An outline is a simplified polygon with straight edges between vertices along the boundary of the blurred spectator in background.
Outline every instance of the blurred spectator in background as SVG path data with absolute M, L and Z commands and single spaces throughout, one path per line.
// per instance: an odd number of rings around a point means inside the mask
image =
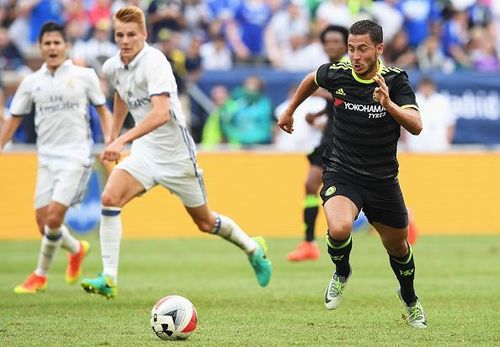
M 266 61 L 264 39 L 264 30 L 271 17 L 271 10 L 265 0 L 241 0 L 241 2 L 235 11 L 233 19 L 228 22 L 227 27 L 227 34 L 231 47 L 235 54 L 235 57 L 238 62 L 259 63 Z
M 467 68 L 471 67 L 471 60 L 466 51 L 466 45 L 469 40 L 468 23 L 468 13 L 464 10 L 451 9 L 451 18 L 444 22 L 442 39 L 444 54 L 448 57 L 452 58 L 458 68 Z
M 352 22 L 353 22 L 353 18 L 349 9 L 347 0 L 324 0 L 319 6 L 316 11 L 316 18 L 319 29 L 321 30 L 330 24 L 338 25 L 346 27 L 349 27 Z
M 443 52 L 440 43 L 440 38 L 435 34 L 430 34 L 419 46 L 416 51 L 417 66 L 422 72 L 439 71 L 451 72 L 454 68 L 454 63 L 452 59 L 446 57 Z
M 392 41 L 388 42 L 385 46 L 384 53 L 383 55 L 385 64 L 405 69 L 411 69 L 415 67 L 417 60 L 416 55 L 414 51 L 409 45 L 408 36 L 405 31 L 398 31 L 395 35 Z
M 201 144 L 203 148 L 208 149 L 213 148 L 220 144 L 226 143 L 227 140 L 222 132 L 221 125 L 221 115 L 224 111 L 224 107 L 230 107 L 227 102 L 231 102 L 229 99 L 229 93 L 226 87 L 222 85 L 216 85 L 211 90 L 211 99 L 214 105 L 214 108 L 207 118 L 203 128 Z
M 208 6 L 206 5 L 204 0 L 184 0 L 184 7 L 183 14 L 185 21 L 185 28 L 183 31 L 183 46 L 187 47 L 192 40 L 198 37 L 199 38 L 206 39 L 206 32 L 209 25 L 209 13 Z
M 178 32 L 172 31 L 168 29 L 162 29 L 158 34 L 159 43 L 158 47 L 166 57 L 169 62 L 170 62 L 178 89 L 178 93 L 181 94 L 185 92 L 185 86 L 184 79 L 187 75 L 186 66 L 186 56 L 184 52 L 179 48 L 180 37 Z
M 10 26 L 15 20 L 17 15 L 16 5 L 18 1 L 16 0 L 3 0 L 1 1 L 0 2 L 0 26 L 6 28 L 10 27 Z
M 202 43 L 202 37 L 196 36 L 192 38 L 191 42 L 186 51 L 185 67 L 187 74 L 187 82 L 192 83 L 196 83 L 200 76 L 201 75 L 202 59 L 200 52 L 200 48 Z
M 106 59 L 117 53 L 117 46 L 110 41 L 111 29 L 111 21 L 108 19 L 102 19 L 96 24 L 91 37 L 88 41 L 80 40 L 74 44 L 71 55 L 73 60 L 77 63 L 94 68 L 97 71 L 101 71 L 102 65 Z
M 150 39 L 153 43 L 159 41 L 159 32 L 163 29 L 180 32 L 185 26 L 185 20 L 183 16 L 183 4 L 181 0 L 152 0 L 147 10 L 148 20 L 151 25 L 149 41 Z
M 210 21 L 219 20 L 224 21 L 228 20 L 233 17 L 235 12 L 241 1 L 242 0 L 205 0 L 208 9 L 209 19 Z
M 214 35 L 212 40 L 205 43 L 200 47 L 201 62 L 203 70 L 230 70 L 233 65 L 231 52 L 226 43 L 224 35 L 222 33 L 218 33 Z
M 432 152 L 445 151 L 449 149 L 454 136 L 455 118 L 448 98 L 437 91 L 437 87 L 434 81 L 430 78 L 425 76 L 419 81 L 416 94 L 416 100 L 419 107 L 423 125 L 423 129 L 419 136 L 414 136 L 405 131 L 403 134 L 403 140 L 408 151 L 415 152 Z
M 494 40 L 484 28 L 476 27 L 471 31 L 471 39 L 468 44 L 467 50 L 471 60 L 472 65 L 476 71 L 492 72 L 500 71 L 500 67 L 499 58 L 494 44 Z
M 306 119 L 307 114 L 317 114 L 326 108 L 326 99 L 316 96 L 312 96 L 307 99 L 298 107 L 294 113 L 294 124 L 295 130 L 293 136 L 290 136 L 284 132 L 278 129 L 275 133 L 274 143 L 279 150 L 286 151 L 311 152 L 320 142 L 324 128 L 328 119 L 325 113 L 322 117 L 315 117 L 311 125 Z M 275 116 L 277 120 L 289 105 L 294 94 L 299 85 L 293 85 L 290 89 L 286 100 L 275 109 Z
M 3 27 L 0 27 L 0 70 L 16 70 L 20 67 L 25 65 L 25 61 L 23 55 L 17 47 L 11 40 L 8 35 L 7 29 Z
M 65 3 L 64 11 L 65 9 L 64 17 L 66 25 L 65 30 L 68 38 L 72 43 L 78 40 L 86 40 L 90 31 L 92 27 L 91 20 L 91 13 L 87 13 L 84 0 L 68 0 L 63 2 Z
M 308 43 L 308 38 L 301 34 L 296 34 L 290 37 L 289 45 L 282 50 L 281 64 L 281 68 L 288 71 L 309 71 L 313 70 L 327 59 L 321 46 L 316 42 Z
M 228 143 L 249 146 L 260 144 L 267 144 L 271 143 L 273 122 L 272 107 L 270 100 L 264 95 L 264 85 L 262 80 L 255 76 L 250 76 L 245 79 L 243 86 L 236 88 L 231 94 L 230 98 L 231 102 L 223 110 L 221 117 L 221 128 L 224 136 Z
M 414 48 L 420 45 L 430 33 L 435 31 L 437 26 L 441 19 L 441 14 L 442 8 L 440 2 L 435 0 L 401 0 L 399 3 L 399 7 L 404 17 L 404 29 L 408 35 L 409 39 L 409 45 Z
M 63 15 L 64 11 L 63 3 L 59 0 L 19 0 L 19 11 L 28 14 L 29 30 L 30 30 L 29 35 L 30 42 L 33 44 L 37 43 L 38 37 L 42 26 L 45 22 L 52 21 L 62 25 L 64 21 Z
M 283 67 L 284 60 L 293 43 L 294 38 L 306 38 L 309 31 L 309 18 L 307 12 L 300 5 L 300 0 L 290 0 L 284 9 L 274 14 L 266 28 L 265 33 L 265 45 L 268 58 L 273 66 L 279 68 Z
M 101 21 L 106 20 L 110 20 L 112 16 L 111 7 L 112 0 L 93 0 L 92 5 L 89 10 L 88 15 L 91 25 L 95 28 Z
M 403 15 L 398 7 L 399 0 L 384 0 L 380 1 L 374 1 L 370 9 L 370 13 L 374 19 L 383 27 L 384 40 L 387 42 L 393 41 L 392 40 L 398 31 L 399 32 L 402 28 L 404 20 Z

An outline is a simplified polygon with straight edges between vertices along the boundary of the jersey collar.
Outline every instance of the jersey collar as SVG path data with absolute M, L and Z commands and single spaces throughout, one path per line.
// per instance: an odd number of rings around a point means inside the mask
M 58 70 L 62 67 L 66 67 L 74 65 L 73 64 L 73 63 L 70 59 L 66 59 L 56 70 L 56 71 Z M 48 68 L 46 63 L 43 63 L 43 64 L 40 69 L 43 73 L 48 73 L 50 72 Z
M 353 68 L 352 70 L 352 75 L 354 79 L 358 82 L 365 84 L 370 84 L 374 82 L 374 80 L 373 79 L 369 79 L 367 80 L 360 78 L 355 72 Z M 377 73 L 381 75 L 382 71 L 385 67 L 385 66 L 381 60 L 379 58 L 377 62 L 378 66 L 378 70 Z
M 118 52 L 119 59 L 121 68 L 126 69 L 135 67 L 135 66 L 141 58 L 146 52 L 149 48 L 150 47 L 146 42 L 143 48 L 134 58 L 130 63 L 126 64 L 121 60 L 120 52 Z

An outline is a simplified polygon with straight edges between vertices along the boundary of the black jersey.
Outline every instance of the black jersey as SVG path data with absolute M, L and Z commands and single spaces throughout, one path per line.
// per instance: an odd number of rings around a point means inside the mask
M 400 134 L 400 126 L 383 107 L 373 99 L 374 89 L 378 86 L 374 80 L 362 80 L 353 72 L 351 63 L 347 62 L 329 63 L 319 67 L 316 74 L 316 81 L 317 85 L 326 89 L 332 94 L 335 112 L 331 129 L 332 135 L 329 149 L 323 155 L 324 170 L 352 175 L 361 179 L 370 180 L 388 180 L 396 178 L 398 173 L 398 162 L 396 156 L 397 144 Z M 414 93 L 409 83 L 407 74 L 402 69 L 385 67 L 380 61 L 379 73 L 383 76 L 388 87 L 391 100 L 399 106 L 405 108 L 411 107 L 418 110 Z
M 333 104 L 333 103 L 328 102 L 326 107 L 327 121 L 327 122 L 324 129 L 323 128 L 322 137 L 320 143 L 320 145 L 329 145 L 331 141 L 333 134 L 333 126 L 335 112 L 335 108 Z

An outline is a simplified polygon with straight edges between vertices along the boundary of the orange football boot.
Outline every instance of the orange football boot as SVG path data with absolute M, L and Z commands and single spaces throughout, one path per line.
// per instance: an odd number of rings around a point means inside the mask
M 303 241 L 298 245 L 296 249 L 288 254 L 287 259 L 290 261 L 295 261 L 314 260 L 318 259 L 320 255 L 320 251 L 318 246 L 315 242 Z
M 44 291 L 47 287 L 48 281 L 47 276 L 43 276 L 37 275 L 34 271 L 25 281 L 24 283 L 15 287 L 14 292 L 18 294 L 34 294 L 40 291 Z
M 88 254 L 90 250 L 90 246 L 88 242 L 80 239 L 80 247 L 79 251 L 75 254 L 68 253 L 68 265 L 67 265 L 65 278 L 67 283 L 72 284 L 76 283 L 80 277 L 82 264 L 84 258 L 86 254 Z

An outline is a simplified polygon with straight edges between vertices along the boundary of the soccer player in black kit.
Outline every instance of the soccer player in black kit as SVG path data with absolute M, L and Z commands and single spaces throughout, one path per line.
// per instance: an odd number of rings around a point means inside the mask
M 427 323 L 423 309 L 414 289 L 415 268 L 412 250 L 407 241 L 408 231 L 408 216 L 398 180 L 398 162 L 396 156 L 397 143 L 401 126 L 413 135 L 418 135 L 422 129 L 421 117 L 406 73 L 402 69 L 385 67 L 379 58 L 384 48 L 382 27 L 371 20 L 360 20 L 349 28 L 348 47 L 349 63 L 324 64 L 302 81 L 288 108 L 279 118 L 278 124 L 283 131 L 293 133 L 293 114 L 295 109 L 320 86 L 332 93 L 335 112 L 333 132 L 329 150 L 323 155 L 323 187 L 320 193 L 328 225 L 327 245 L 329 254 L 336 267 L 325 293 L 324 301 L 326 308 L 332 310 L 338 308 L 351 273 L 349 257 L 352 246 L 351 234 L 353 223 L 362 207 L 369 221 L 377 231 L 388 253 L 390 264 L 399 282 L 398 296 L 406 307 L 409 324 L 416 328 L 427 328 Z

